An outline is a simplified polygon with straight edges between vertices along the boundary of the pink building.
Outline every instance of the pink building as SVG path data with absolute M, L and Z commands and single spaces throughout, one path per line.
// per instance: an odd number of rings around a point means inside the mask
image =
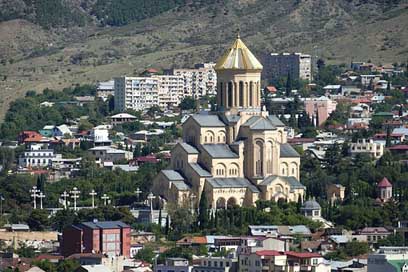
M 317 126 L 321 126 L 328 118 L 332 112 L 336 110 L 337 102 L 331 100 L 327 97 L 323 96 L 322 97 L 316 98 L 306 98 L 304 102 L 306 112 L 312 120 L 315 125 Z

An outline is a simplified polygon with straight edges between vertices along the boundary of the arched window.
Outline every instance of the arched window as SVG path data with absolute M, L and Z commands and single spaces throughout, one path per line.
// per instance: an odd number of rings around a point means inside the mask
M 240 81 L 239 84 L 239 106 L 242 107 L 244 106 L 244 85 L 242 81 Z
M 216 165 L 216 168 L 215 166 L 216 171 L 215 171 L 217 176 L 222 176 L 224 177 L 226 173 L 226 166 L 224 164 L 220 163 Z
M 255 150 L 255 175 L 258 176 L 262 176 L 263 174 L 263 165 L 262 167 L 263 161 L 263 144 L 261 141 L 257 141 L 255 145 L 254 152 Z
M 227 96 L 228 100 L 227 98 L 228 102 L 228 107 L 232 107 L 233 103 L 233 86 L 232 82 L 228 82 L 228 89 L 227 93 L 228 97 Z
M 249 106 L 256 106 L 254 105 L 253 104 L 253 83 L 251 80 L 249 87 Z

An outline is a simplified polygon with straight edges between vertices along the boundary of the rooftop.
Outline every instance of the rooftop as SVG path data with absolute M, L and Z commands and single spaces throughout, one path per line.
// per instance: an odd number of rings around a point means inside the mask
M 234 153 L 227 144 L 204 144 L 202 145 L 201 145 L 204 151 L 208 153 L 212 158 L 239 158 L 238 154 Z
M 130 226 L 126 224 L 121 221 L 103 221 L 99 222 L 98 221 L 94 222 L 84 222 L 80 224 L 89 228 L 96 229 L 109 229 L 126 228 L 130 228 Z

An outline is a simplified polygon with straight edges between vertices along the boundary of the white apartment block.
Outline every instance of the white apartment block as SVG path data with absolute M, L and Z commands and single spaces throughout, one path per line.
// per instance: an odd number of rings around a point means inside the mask
M 360 139 L 355 143 L 351 143 L 350 148 L 350 152 L 353 157 L 357 154 L 362 154 L 364 153 L 369 155 L 373 158 L 375 159 L 379 159 L 384 153 L 384 144 L 382 143 L 375 142 L 371 139 L 368 140 L 364 139 Z
M 158 106 L 165 108 L 168 106 L 176 106 L 180 103 L 184 96 L 184 78 L 179 76 L 169 75 L 156 75 L 151 77 L 121 77 L 115 78 L 115 110 L 124 111 L 127 109 L 132 109 L 138 111 L 144 110 L 154 106 Z
M 272 53 L 264 59 L 263 77 L 269 80 L 272 79 L 277 79 L 291 75 L 292 79 L 299 79 L 306 80 L 310 82 L 312 79 L 312 69 L 311 65 L 312 61 L 310 55 L 299 53 Z
M 216 73 L 214 69 L 215 63 L 204 63 L 202 64 L 196 64 L 194 68 L 187 69 L 173 69 L 171 74 L 178 76 L 182 76 L 184 79 L 184 96 L 190 96 L 196 99 L 206 95 L 216 95 L 216 86 L 217 78 Z

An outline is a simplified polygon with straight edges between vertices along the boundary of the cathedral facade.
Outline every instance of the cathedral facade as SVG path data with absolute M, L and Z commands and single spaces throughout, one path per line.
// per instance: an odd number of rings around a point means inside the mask
M 235 41 L 219 60 L 215 67 L 217 74 L 217 111 L 209 113 L 192 115 L 183 123 L 183 142 L 176 145 L 171 152 L 171 162 L 169 168 L 161 171 L 153 181 L 153 192 L 168 202 L 175 203 L 180 205 L 194 203 L 198 203 L 200 196 L 205 193 L 211 208 L 226 208 L 237 205 L 242 206 L 253 206 L 258 199 L 268 200 L 303 201 L 306 188 L 299 182 L 300 162 L 300 156 L 287 142 L 287 127 L 275 116 L 269 115 L 267 111 L 261 107 L 261 79 L 262 65 L 244 44 L 238 36 Z

